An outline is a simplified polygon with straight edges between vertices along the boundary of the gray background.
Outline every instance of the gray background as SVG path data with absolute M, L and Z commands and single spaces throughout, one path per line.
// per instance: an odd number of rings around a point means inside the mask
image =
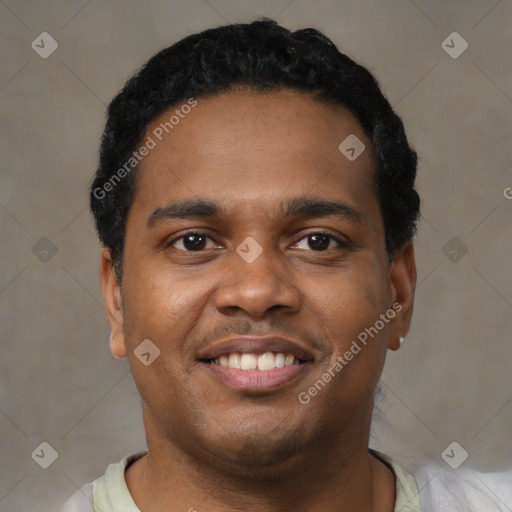
M 443 465 L 441 452 L 455 440 L 470 453 L 464 466 L 486 470 L 506 468 L 511 464 L 512 387 L 511 356 L 512 274 L 510 270 L 512 201 L 505 198 L 504 190 L 512 185 L 510 162 L 512 105 L 511 46 L 512 2 L 503 0 L 453 1 L 392 0 L 380 1 L 291 0 L 241 1 L 228 0 L 152 1 L 145 2 L 84 0 L 45 2 L 5 0 L 0 2 L 0 110 L 1 114 L 0 279 L 1 350 L 0 369 L 0 511 L 53 510 L 82 484 L 102 475 L 107 465 L 145 447 L 139 400 L 125 360 L 117 361 L 108 350 L 108 329 L 98 276 L 99 247 L 87 207 L 87 190 L 95 168 L 106 105 L 131 73 L 157 51 L 192 32 L 233 21 L 249 21 L 260 14 L 272 17 L 291 29 L 313 26 L 325 32 L 343 51 L 369 68 L 378 78 L 386 95 L 404 120 L 410 140 L 420 155 L 418 183 L 423 216 L 416 244 L 419 278 L 412 330 L 400 352 L 390 353 L 383 378 L 382 420 L 375 422 L 371 445 L 397 458 L 409 471 L 429 458 Z M 48 31 L 59 44 L 56 52 L 44 60 L 30 46 L 42 31 Z M 58 459 L 46 470 L 38 466 L 30 454 L 45 440 L 58 452 Z M 469 43 L 469 48 L 455 60 L 440 45 L 455 30 Z M 47 236 L 58 252 L 44 254 Z M 455 236 L 455 246 L 444 247 Z

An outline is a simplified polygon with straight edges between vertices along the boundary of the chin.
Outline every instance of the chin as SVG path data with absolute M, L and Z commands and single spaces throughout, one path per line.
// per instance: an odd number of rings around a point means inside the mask
M 288 430 L 280 432 L 279 438 L 275 437 L 276 432 L 266 434 L 262 431 L 251 434 L 245 434 L 230 432 L 230 435 L 221 444 L 215 443 L 212 439 L 208 444 L 211 453 L 217 457 L 229 462 L 237 465 L 240 469 L 246 468 L 254 474 L 258 467 L 268 469 L 269 466 L 284 466 L 301 452 L 305 446 L 304 440 L 300 440 L 297 432 L 293 433 Z

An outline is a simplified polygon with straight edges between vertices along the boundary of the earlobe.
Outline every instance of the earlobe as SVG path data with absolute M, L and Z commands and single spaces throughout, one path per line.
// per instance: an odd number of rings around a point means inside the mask
M 112 332 L 110 334 L 109 344 L 111 352 L 115 359 L 122 359 L 127 356 L 126 349 L 124 343 L 120 344 L 118 339 L 115 338 Z
M 394 258 L 391 264 L 391 294 L 392 304 L 400 306 L 394 308 L 397 312 L 396 316 L 391 324 L 390 328 L 388 348 L 395 351 L 399 349 L 409 331 L 411 324 L 417 275 L 412 241 L 408 241 L 402 245 L 402 247 L 395 252 Z
M 388 349 L 394 351 L 398 351 L 401 347 L 405 341 L 405 337 L 399 334 L 398 338 L 394 337 L 390 337 L 390 339 L 388 345 Z
M 111 353 L 118 358 L 126 357 L 127 351 L 124 336 L 123 323 L 124 319 L 123 314 L 123 307 L 120 284 L 114 271 L 109 248 L 103 248 L 101 253 L 100 262 L 100 279 L 102 287 L 103 296 L 111 332 L 109 341 Z

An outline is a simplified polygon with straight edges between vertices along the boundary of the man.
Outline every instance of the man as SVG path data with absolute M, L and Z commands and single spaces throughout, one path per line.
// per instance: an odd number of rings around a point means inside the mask
M 410 327 L 416 278 L 413 243 L 420 202 L 414 187 L 417 157 L 409 145 L 402 125 L 369 72 L 338 51 L 332 42 L 313 28 L 291 32 L 267 19 L 248 24 L 226 26 L 193 35 L 158 53 L 130 80 L 109 106 L 97 173 L 91 189 L 91 206 L 102 245 L 100 276 L 111 331 L 110 346 L 114 356 L 127 358 L 142 401 L 148 451 L 128 456 L 72 498 L 66 510 L 93 510 L 99 511 L 152 512 L 256 510 L 266 512 L 282 510 L 384 512 L 421 510 L 417 481 L 388 456 L 367 449 L 374 398 L 387 350 L 398 350 Z

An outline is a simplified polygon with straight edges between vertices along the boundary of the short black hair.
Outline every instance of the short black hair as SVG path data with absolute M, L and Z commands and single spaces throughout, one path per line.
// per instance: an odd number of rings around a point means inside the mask
M 339 51 L 333 42 L 318 30 L 307 28 L 292 32 L 270 19 L 264 18 L 245 24 L 232 24 L 206 30 L 183 39 L 153 56 L 125 85 L 108 106 L 108 116 L 100 147 L 99 164 L 90 191 L 90 205 L 101 244 L 109 248 L 118 280 L 122 279 L 122 260 L 127 216 L 135 194 L 137 166 L 132 160 L 133 170 L 125 166 L 141 142 L 150 123 L 167 109 L 187 99 L 210 96 L 244 88 L 263 93 L 285 89 L 313 94 L 317 100 L 346 107 L 357 118 L 370 142 L 375 168 L 374 177 L 384 225 L 386 249 L 390 260 L 398 247 L 415 236 L 421 200 L 414 188 L 418 155 L 409 145 L 401 119 L 396 115 L 370 72 Z

